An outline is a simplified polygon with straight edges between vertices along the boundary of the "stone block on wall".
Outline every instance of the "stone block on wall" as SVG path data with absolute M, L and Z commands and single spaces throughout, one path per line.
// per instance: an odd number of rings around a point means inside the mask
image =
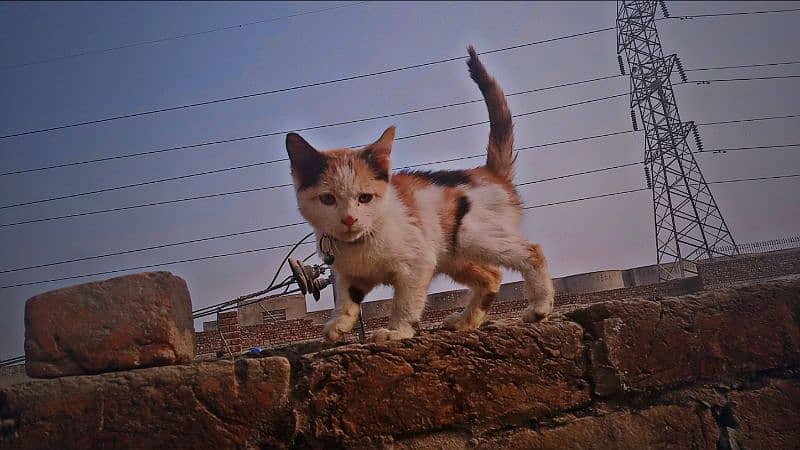
M 194 355 L 194 333 L 189 292 L 184 280 L 167 272 L 152 272 L 131 275 L 59 289 L 32 297 L 26 302 L 25 317 L 25 333 L 26 369 L 31 377 L 50 377 L 96 373 L 162 365 L 189 363 Z

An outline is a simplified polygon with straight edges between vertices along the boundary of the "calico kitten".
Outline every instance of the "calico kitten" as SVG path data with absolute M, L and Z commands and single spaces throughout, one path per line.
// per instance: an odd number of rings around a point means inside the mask
M 520 198 L 513 184 L 513 124 L 504 93 L 479 60 L 474 49 L 470 45 L 468 65 L 470 75 L 482 92 L 491 119 L 486 165 L 475 169 L 450 171 L 403 171 L 392 174 L 390 158 L 396 128 L 389 127 L 376 142 L 359 149 L 341 149 L 319 152 L 296 133 L 287 134 L 286 142 L 300 213 L 315 229 L 320 254 L 332 253 L 338 301 L 332 317 L 324 328 L 324 337 L 333 342 L 351 330 L 359 317 L 360 305 L 366 294 L 379 284 L 393 285 L 395 291 L 388 327 L 372 334 L 375 341 L 398 340 L 413 336 L 427 299 L 427 290 L 434 275 L 442 273 L 471 288 L 469 304 L 464 311 L 447 317 L 442 326 L 454 330 L 475 330 L 486 318 L 488 309 L 497 296 L 502 277 L 500 266 L 519 271 L 526 281 L 529 305 L 522 315 L 523 321 L 532 322 L 545 319 L 552 310 L 554 290 L 540 245 L 530 243 L 519 231 L 522 214 Z

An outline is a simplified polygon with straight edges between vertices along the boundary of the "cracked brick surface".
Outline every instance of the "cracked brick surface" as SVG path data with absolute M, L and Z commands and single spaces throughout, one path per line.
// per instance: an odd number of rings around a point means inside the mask
M 800 329 L 794 315 L 800 300 L 800 281 L 779 281 L 739 288 L 710 291 L 684 297 L 663 299 L 659 301 L 637 300 L 606 302 L 572 312 L 568 315 L 583 325 L 593 336 L 591 347 L 594 378 L 599 379 L 597 394 L 612 395 L 618 390 L 635 391 L 658 389 L 703 380 L 723 379 L 760 371 L 790 367 L 800 364 Z
M 577 324 L 566 321 L 555 321 L 532 325 L 510 321 L 495 323 L 470 333 L 439 331 L 399 342 L 347 346 L 321 352 L 312 359 L 309 380 L 309 424 L 311 437 L 324 446 L 346 444 L 355 439 L 372 434 L 401 435 L 444 428 L 482 428 L 498 423 L 507 423 L 550 414 L 589 403 L 589 385 L 583 378 L 586 368 L 582 342 L 583 330 Z
M 0 448 L 29 449 L 54 448 L 75 449 L 98 448 L 225 448 L 271 446 L 288 441 L 294 431 L 294 420 L 288 404 L 290 366 L 284 357 L 213 362 L 190 365 L 152 368 L 92 376 L 80 376 L 38 381 L 20 385 L 0 392 L 0 419 L 5 425 L 0 437 Z
M 475 439 L 463 434 L 438 435 L 407 439 L 395 443 L 394 450 L 416 450 L 440 448 L 474 448 L 478 450 L 492 450 L 496 449 L 523 450 L 577 449 L 588 450 L 647 449 L 714 450 L 719 436 L 718 430 L 710 411 L 696 411 L 693 407 L 675 405 L 658 405 L 635 412 L 620 411 L 602 415 L 577 418 L 563 425 L 541 429 L 521 428 L 504 431 Z
M 736 438 L 743 448 L 755 450 L 760 449 L 787 449 L 800 447 L 800 388 L 800 380 L 777 380 L 762 388 L 747 392 L 731 392 L 730 397 L 730 404 L 734 421 Z
M 45 378 L 69 375 L 91 374 L 152 366 L 189 363 L 194 356 L 194 333 L 189 292 L 184 280 L 167 272 L 151 272 L 120 277 L 98 282 L 87 283 L 52 291 L 33 297 L 26 302 L 25 317 L 25 334 L 26 370 L 29 376 Z

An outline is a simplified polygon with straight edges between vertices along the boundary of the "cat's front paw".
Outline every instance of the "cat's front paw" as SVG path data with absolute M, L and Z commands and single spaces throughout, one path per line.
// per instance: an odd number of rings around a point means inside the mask
M 413 329 L 409 331 L 392 330 L 381 328 L 373 333 L 371 338 L 373 342 L 377 343 L 396 340 L 401 340 L 409 338 L 414 336 L 414 332 Z
M 552 311 L 552 307 L 536 307 L 532 305 L 523 311 L 521 318 L 523 322 L 530 323 L 534 323 L 546 320 Z
M 447 317 L 445 319 L 442 323 L 442 328 L 455 331 L 465 331 L 477 329 L 483 322 L 486 316 L 485 312 L 469 314 L 466 311 L 460 312 L 453 313 Z
M 323 337 L 326 341 L 331 342 L 335 342 L 339 341 L 345 332 L 339 328 L 339 321 L 334 319 L 325 324 L 323 328 Z

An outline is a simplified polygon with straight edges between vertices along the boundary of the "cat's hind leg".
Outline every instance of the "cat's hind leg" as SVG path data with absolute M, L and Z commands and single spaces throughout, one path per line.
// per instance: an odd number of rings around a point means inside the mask
M 553 283 L 548 270 L 548 265 L 539 245 L 530 243 L 515 230 L 508 230 L 500 229 L 488 230 L 484 229 L 479 233 L 462 233 L 460 244 L 463 252 L 470 257 L 491 265 L 499 265 L 520 272 L 526 282 L 526 287 L 529 305 L 522 315 L 522 320 L 526 322 L 536 322 L 544 319 L 552 312 L 554 300 L 554 290 Z
M 442 323 L 443 328 L 459 331 L 476 329 L 485 321 L 489 308 L 497 296 L 502 280 L 502 272 L 494 266 L 482 264 L 471 261 L 466 262 L 444 271 L 448 275 L 455 281 L 470 287 L 469 302 L 463 311 L 451 314 Z

